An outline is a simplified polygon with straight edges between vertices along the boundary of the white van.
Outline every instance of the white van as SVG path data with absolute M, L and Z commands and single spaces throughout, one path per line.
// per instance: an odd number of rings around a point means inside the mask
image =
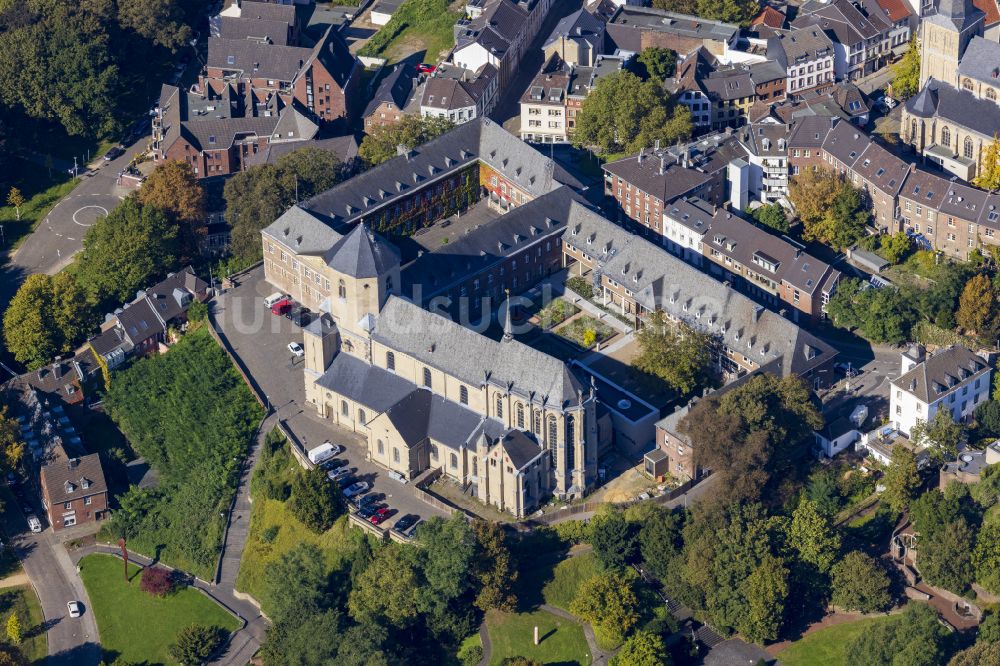
M 265 307 L 269 309 L 276 303 L 286 298 L 286 295 L 280 292 L 276 292 L 268 296 L 264 299 L 264 303 Z
M 314 464 L 319 464 L 332 457 L 337 454 L 338 448 L 328 441 L 308 451 L 307 455 L 310 461 Z
M 30 530 L 34 533 L 39 533 L 43 530 L 40 522 L 38 518 L 33 514 L 29 514 L 27 517 L 27 522 Z

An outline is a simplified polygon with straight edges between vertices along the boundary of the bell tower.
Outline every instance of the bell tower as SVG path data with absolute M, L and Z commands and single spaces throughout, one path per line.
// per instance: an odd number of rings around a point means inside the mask
M 974 36 L 983 36 L 985 15 L 973 5 L 972 0 L 939 0 L 936 12 L 924 18 L 921 23 L 921 33 L 920 37 L 921 57 L 920 86 L 922 88 L 930 77 L 958 88 L 958 66 L 967 46 Z

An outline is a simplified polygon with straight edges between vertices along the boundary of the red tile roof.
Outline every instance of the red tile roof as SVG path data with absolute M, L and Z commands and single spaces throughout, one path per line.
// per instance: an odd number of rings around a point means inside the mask
M 779 29 L 783 27 L 786 20 L 786 16 L 775 8 L 766 5 L 759 15 L 752 20 L 751 25 L 765 25 L 772 28 Z
M 997 0 L 973 0 L 974 6 L 986 14 L 985 25 L 991 25 L 1000 21 L 1000 9 Z
M 893 22 L 899 21 L 910 15 L 911 11 L 904 0 L 877 0 L 878 5 L 885 11 L 889 20 Z M 988 2 L 995 2 L 995 0 L 984 0 Z

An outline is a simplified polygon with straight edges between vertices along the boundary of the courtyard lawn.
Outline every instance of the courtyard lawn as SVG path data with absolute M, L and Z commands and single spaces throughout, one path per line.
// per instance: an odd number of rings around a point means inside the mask
M 0 590 L 0 616 L 6 623 L 6 619 L 12 612 L 17 614 L 22 628 L 22 637 L 21 650 L 28 663 L 41 663 L 47 655 L 47 648 L 46 635 L 43 628 L 44 618 L 37 596 L 29 584 Z
M 538 318 L 538 325 L 545 329 L 551 328 L 560 324 L 578 312 L 579 308 L 567 301 L 562 299 L 556 299 L 548 304 L 546 307 L 540 309 L 536 314 Z
M 84 611 L 94 613 L 104 650 L 132 662 L 158 664 L 174 664 L 168 651 L 180 629 L 191 624 L 197 624 L 220 627 L 231 632 L 239 627 L 238 620 L 212 600 L 196 589 L 186 588 L 160 599 L 139 590 L 141 568 L 129 564 L 129 583 L 124 583 L 122 563 L 118 558 L 103 554 L 91 554 L 80 560 L 80 573 L 92 606 Z
M 846 646 L 866 628 L 872 624 L 896 620 L 890 616 L 863 619 L 825 628 L 806 636 L 788 646 L 777 655 L 783 666 L 848 666 L 845 656 Z
M 449 0 L 407 0 L 394 12 L 390 21 L 377 32 L 359 51 L 359 55 L 384 57 L 392 61 L 398 61 L 413 53 L 419 53 L 426 62 L 437 63 L 440 54 L 449 50 L 454 46 L 454 37 L 453 26 L 461 16 L 461 12 L 449 11 Z
M 554 332 L 585 349 L 593 346 L 593 344 L 604 342 L 615 335 L 615 330 L 590 316 L 581 316 L 571 321 Z M 593 332 L 593 341 L 585 340 L 588 331 Z
M 543 664 L 551 664 L 588 666 L 591 662 L 591 657 L 581 626 L 575 622 L 561 618 L 544 611 L 537 611 L 529 613 L 509 614 L 492 611 L 487 614 L 486 623 L 492 646 L 490 666 L 499 666 L 506 657 L 522 656 L 537 660 Z M 536 646 L 533 642 L 534 626 L 539 628 L 540 644 Z
M 543 598 L 547 604 L 561 608 L 568 611 L 571 603 L 574 599 L 581 584 L 599 573 L 600 569 L 593 551 L 564 559 L 554 569 L 552 579 L 547 582 L 542 591 Z

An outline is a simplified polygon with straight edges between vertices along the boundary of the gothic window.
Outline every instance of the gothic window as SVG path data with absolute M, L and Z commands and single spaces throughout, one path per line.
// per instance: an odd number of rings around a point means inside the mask
M 359 409 L 358 416 L 358 422 L 363 425 L 366 423 L 366 415 L 364 410 Z
M 431 388 L 431 372 L 429 368 L 424 368 L 424 384 L 427 388 Z
M 567 468 L 573 469 L 575 465 L 575 419 L 570 417 L 566 418 L 566 437 L 567 445 L 566 449 L 567 453 Z
M 381 439 L 377 439 L 377 450 L 380 455 L 384 454 L 384 443 Z
M 968 90 L 973 90 L 973 84 L 971 80 L 972 79 L 966 78 L 962 80 L 962 88 Z
M 342 415 L 346 417 L 349 416 L 349 406 L 347 402 L 342 400 L 341 408 L 342 412 Z
M 533 432 L 537 435 L 541 436 L 541 412 L 538 410 L 534 410 L 533 417 Z
M 459 391 L 460 403 L 467 405 L 469 400 L 468 391 L 467 386 L 461 386 Z
M 516 414 L 517 426 L 520 430 L 524 428 L 524 409 L 522 404 L 518 403 L 516 407 Z
M 985 95 L 986 99 L 992 100 L 996 101 L 997 97 L 995 90 L 992 88 L 988 88 L 986 91 Z
M 550 447 L 554 447 L 557 441 L 558 437 L 557 424 L 555 416 L 550 416 L 548 420 L 548 440 Z
M 347 295 L 346 284 L 344 280 L 340 278 L 338 285 L 338 294 L 341 299 L 346 299 Z
M 393 351 L 386 351 L 386 366 L 388 370 L 393 371 L 395 370 L 395 359 Z
M 501 419 L 503 418 L 503 401 L 502 397 L 499 393 L 496 397 L 496 416 Z
M 974 151 L 972 138 L 966 137 L 964 141 L 963 153 L 964 157 L 972 159 L 973 155 L 973 151 Z
M 941 144 L 944 146 L 950 146 L 950 131 L 948 127 L 943 127 L 941 131 Z
M 456 469 L 458 466 L 458 458 L 456 454 L 451 452 L 450 457 L 450 464 L 451 468 Z
M 914 120 L 911 121 L 910 136 L 910 140 L 916 142 L 918 133 L 917 126 L 917 122 Z

